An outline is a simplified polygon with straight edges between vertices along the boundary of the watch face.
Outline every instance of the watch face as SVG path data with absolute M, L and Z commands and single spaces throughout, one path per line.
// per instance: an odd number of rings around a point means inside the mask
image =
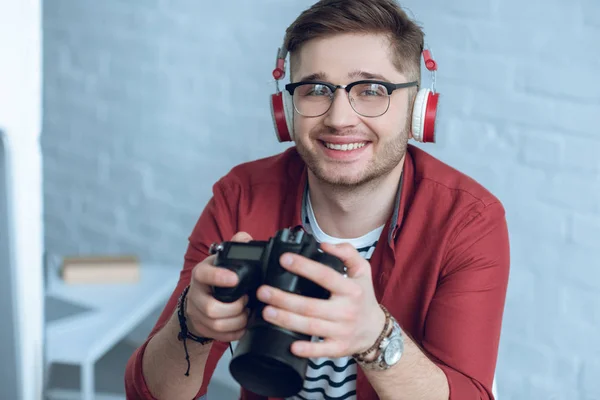
M 385 350 L 384 360 L 387 365 L 393 365 L 397 363 L 400 359 L 402 355 L 403 349 L 403 343 L 400 337 L 396 337 L 392 339 L 391 338 L 390 342 Z

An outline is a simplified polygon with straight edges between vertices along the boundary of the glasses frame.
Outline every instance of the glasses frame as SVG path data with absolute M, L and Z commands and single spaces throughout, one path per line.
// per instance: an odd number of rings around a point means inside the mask
M 415 86 L 419 86 L 417 81 L 395 84 L 390 82 L 374 80 L 361 80 L 350 83 L 346 85 L 336 85 L 328 82 L 313 80 L 309 81 L 303 81 L 286 84 L 285 88 L 291 96 L 295 111 L 300 115 L 310 118 L 314 118 L 319 117 L 327 113 L 331 108 L 333 104 L 333 98 L 337 89 L 344 89 L 348 96 L 349 102 L 354 112 L 364 117 L 370 118 L 374 118 L 382 116 L 389 110 L 390 102 L 390 97 L 395 90 L 402 89 Z M 319 84 L 328 87 L 331 91 L 329 107 L 322 114 L 311 116 L 307 116 L 299 112 L 293 99 L 295 90 L 299 87 L 308 84 Z M 375 115 L 365 115 L 357 111 L 353 103 L 353 98 L 350 97 L 350 92 L 353 87 L 360 84 L 378 84 L 386 88 L 388 101 L 386 108 L 381 114 Z

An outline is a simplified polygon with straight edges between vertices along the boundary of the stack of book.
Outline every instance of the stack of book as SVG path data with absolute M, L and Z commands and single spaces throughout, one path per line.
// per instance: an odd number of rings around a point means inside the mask
M 72 284 L 101 284 L 134 283 L 140 280 L 140 267 L 138 258 L 135 256 L 91 256 L 87 257 L 64 257 L 60 271 L 61 277 L 65 283 Z

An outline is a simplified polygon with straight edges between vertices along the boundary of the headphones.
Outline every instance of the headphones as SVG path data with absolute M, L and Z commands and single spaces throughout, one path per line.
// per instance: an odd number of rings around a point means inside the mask
M 413 137 L 416 141 L 424 143 L 431 142 L 435 142 L 435 125 L 438 106 L 439 93 L 435 90 L 437 63 L 433 58 L 430 49 L 424 49 L 422 53 L 426 69 L 430 71 L 432 75 L 432 84 L 431 89 L 427 88 L 423 88 L 418 91 L 414 102 L 412 114 L 412 121 L 411 125 Z M 276 93 L 271 95 L 271 110 L 274 123 L 275 132 L 280 143 L 283 142 L 293 141 L 293 122 L 294 108 L 292 98 L 287 90 L 281 91 L 279 88 L 279 81 L 285 77 L 285 73 L 287 50 L 283 47 L 278 49 L 275 68 L 272 73 L 276 84 Z

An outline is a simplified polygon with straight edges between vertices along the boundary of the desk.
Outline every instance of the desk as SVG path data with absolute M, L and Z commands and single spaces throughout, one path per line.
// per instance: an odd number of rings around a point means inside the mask
M 150 265 L 143 265 L 140 281 L 132 284 L 65 284 L 55 272 L 48 276 L 47 296 L 82 307 L 84 311 L 49 322 L 46 327 L 46 364 L 59 363 L 77 365 L 81 366 L 81 399 L 86 400 L 93 400 L 95 395 L 94 374 L 94 364 L 116 344 L 127 336 L 138 324 L 159 307 L 163 307 L 176 286 L 179 276 L 179 270 Z

